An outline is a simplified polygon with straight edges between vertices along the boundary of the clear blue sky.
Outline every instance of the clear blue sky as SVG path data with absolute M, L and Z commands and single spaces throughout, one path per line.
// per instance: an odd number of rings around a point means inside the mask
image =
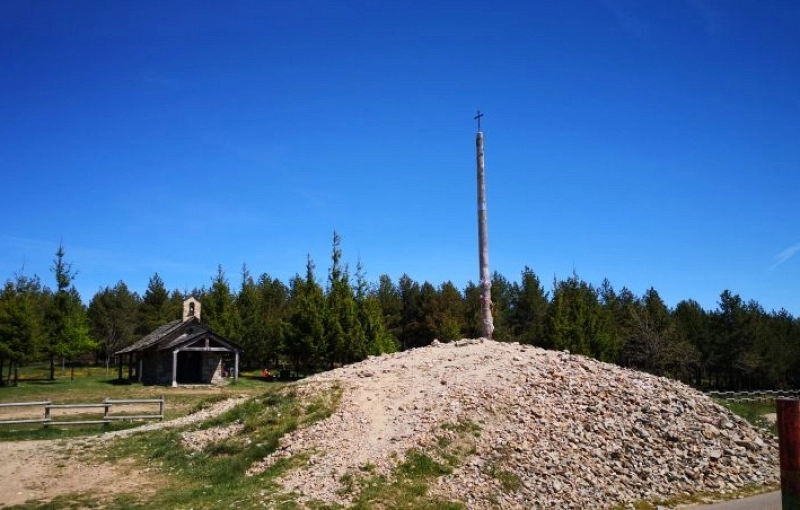
M 344 256 L 352 270 L 360 257 L 372 282 L 384 273 L 439 284 L 450 279 L 459 289 L 478 278 L 474 111 L 484 110 L 491 269 L 516 282 L 525 264 L 537 273 L 547 289 L 573 273 L 597 286 L 607 277 L 617 290 L 625 286 L 640 296 L 652 285 L 670 307 L 689 297 L 711 311 L 725 288 L 772 311 L 782 308 L 800 316 L 800 5 L 788 0 L 572 0 L 539 2 L 391 1 L 202 2 L 192 1 L 1 1 L 0 10 L 0 280 L 24 270 L 53 288 L 52 261 L 60 241 L 78 274 L 75 283 L 86 303 L 98 289 L 121 280 L 140 294 L 157 271 L 171 290 L 208 286 L 220 263 L 235 290 L 243 262 L 255 276 L 264 272 L 285 281 L 304 271 L 307 253 L 315 260 L 320 281 L 326 278 L 334 229 L 342 235 Z

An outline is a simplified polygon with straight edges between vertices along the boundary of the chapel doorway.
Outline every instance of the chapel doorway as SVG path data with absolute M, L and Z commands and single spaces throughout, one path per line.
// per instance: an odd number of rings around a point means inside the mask
M 201 384 L 205 381 L 202 380 L 202 353 L 195 351 L 179 351 L 177 362 L 177 384 Z

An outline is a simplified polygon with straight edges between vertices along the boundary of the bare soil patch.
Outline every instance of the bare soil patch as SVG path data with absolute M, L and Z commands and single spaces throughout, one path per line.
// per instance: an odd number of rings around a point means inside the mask
M 102 455 L 103 443 L 112 438 L 160 428 L 179 426 L 202 420 L 221 413 L 242 401 L 244 396 L 219 402 L 202 411 L 175 420 L 147 424 L 140 427 L 107 433 L 99 436 L 70 440 L 52 440 L 0 442 L 0 508 L 21 504 L 27 501 L 49 501 L 59 496 L 70 494 L 91 494 L 93 500 L 101 500 L 112 495 L 129 493 L 146 494 L 157 489 L 160 484 L 154 473 L 139 469 L 132 461 L 104 461 Z
M 57 496 L 74 493 L 90 493 L 95 497 L 112 494 L 148 490 L 152 489 L 152 481 L 146 474 L 133 468 L 129 463 L 112 463 L 92 460 L 86 455 L 74 455 L 77 444 L 73 442 L 55 441 L 23 441 L 19 442 L 0 442 L 0 457 L 3 461 L 0 465 L 0 492 L 3 496 L 0 500 L 0 507 L 18 505 L 30 500 L 48 501 Z

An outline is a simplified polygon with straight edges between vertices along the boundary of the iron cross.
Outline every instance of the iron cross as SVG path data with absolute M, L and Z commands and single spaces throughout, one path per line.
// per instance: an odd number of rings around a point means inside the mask
M 476 115 L 474 118 L 478 123 L 478 131 L 482 130 L 481 129 L 480 125 L 481 121 L 481 117 L 485 116 L 482 114 L 480 110 L 478 110 Z

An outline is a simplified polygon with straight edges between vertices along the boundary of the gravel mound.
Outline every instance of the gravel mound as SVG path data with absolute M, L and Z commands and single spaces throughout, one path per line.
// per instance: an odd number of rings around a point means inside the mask
M 251 468 L 251 473 L 258 473 L 281 458 L 311 451 L 309 465 L 291 471 L 280 481 L 286 490 L 299 492 L 302 500 L 314 499 L 347 504 L 339 482 L 343 474 L 363 475 L 366 464 L 374 474 L 389 474 L 410 448 L 433 449 L 440 439 L 453 431 L 441 424 L 471 423 L 479 430 L 472 451 L 451 474 L 438 478 L 431 491 L 440 496 L 464 502 L 468 508 L 605 508 L 638 500 L 648 500 L 704 491 L 727 492 L 752 484 L 775 484 L 779 482 L 777 440 L 767 432 L 758 429 L 684 384 L 579 356 L 520 345 L 481 340 L 462 340 L 374 358 L 312 377 L 298 384 L 301 394 L 338 384 L 344 389 L 341 405 L 331 417 L 283 438 L 280 449 Z

